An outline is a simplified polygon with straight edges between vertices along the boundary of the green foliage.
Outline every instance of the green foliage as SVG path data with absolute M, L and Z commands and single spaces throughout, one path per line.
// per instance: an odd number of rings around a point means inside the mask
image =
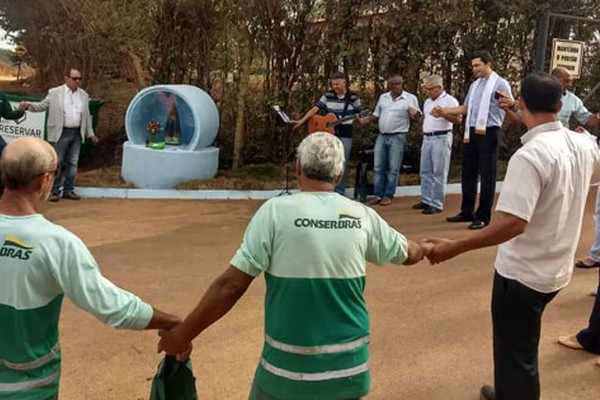
M 229 0 L 81 0 L 76 3 L 65 0 L 0 0 L 0 26 L 9 31 L 18 31 L 30 53 L 31 62 L 37 69 L 37 87 L 47 87 L 60 82 L 65 65 L 79 65 L 91 84 L 111 77 L 130 76 L 131 62 L 139 59 L 147 83 L 191 83 L 206 89 L 218 103 L 221 116 L 221 130 L 217 141 L 224 165 L 232 165 L 236 118 L 242 106 L 245 112 L 237 131 L 243 133 L 242 159 L 247 163 L 271 162 L 280 163 L 292 156 L 284 150 L 287 127 L 282 126 L 270 108 L 271 104 L 280 104 L 291 116 L 299 118 L 327 88 L 330 73 L 341 69 L 349 78 L 353 89 L 359 93 L 366 108 L 372 108 L 385 87 L 385 78 L 391 73 L 402 73 L 406 89 L 424 100 L 421 80 L 432 72 L 443 76 L 447 91 L 462 100 L 472 79 L 468 56 L 475 50 L 488 49 L 495 56 L 494 69 L 510 81 L 516 91 L 523 76 L 533 69 L 538 21 L 546 10 L 600 19 L 598 0 L 525 0 L 513 1 L 451 0 L 250 0 L 244 2 Z M 576 91 L 583 96 L 600 80 L 599 24 L 552 18 L 549 37 L 571 38 L 588 42 L 585 67 Z M 507 157 L 518 147 L 521 128 L 508 126 L 504 133 L 502 154 Z M 414 126 L 408 143 L 407 162 L 417 163 L 420 145 L 419 128 Z M 355 149 L 370 145 L 375 132 L 371 129 L 356 128 Z M 600 109 L 599 91 L 589 99 L 589 109 Z M 250 71 L 245 71 L 245 53 L 250 50 Z M 291 146 L 302 138 L 303 132 L 292 135 Z M 458 128 L 454 148 L 460 148 Z

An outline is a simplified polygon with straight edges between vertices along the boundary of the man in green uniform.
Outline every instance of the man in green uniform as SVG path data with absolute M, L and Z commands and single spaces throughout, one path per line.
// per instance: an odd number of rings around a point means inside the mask
M 48 198 L 57 168 L 57 157 L 53 147 L 39 138 L 27 137 L 14 140 L 7 145 L 0 161 L 0 165 L 6 190 L 0 204 L 0 398 L 14 400 L 49 400 L 58 398 L 61 356 L 58 334 L 58 325 L 63 297 L 67 296 L 78 306 L 111 327 L 130 329 L 170 329 L 179 323 L 178 318 L 155 309 L 133 294 L 119 288 L 102 276 L 92 255 L 80 239 L 62 227 L 52 223 L 37 213 L 40 203 Z
M 190 341 L 229 311 L 246 290 L 255 277 L 264 272 L 267 287 L 265 305 L 265 341 L 250 399 L 317 400 L 344 400 L 361 398 L 369 392 L 370 384 L 368 347 L 369 341 L 369 317 L 364 298 L 366 261 L 381 265 L 391 262 L 395 264 L 413 264 L 422 259 L 429 249 L 409 240 L 392 228 L 372 209 L 339 195 L 333 191 L 343 172 L 344 152 L 341 141 L 331 134 L 316 133 L 305 138 L 299 146 L 296 170 L 302 192 L 291 196 L 274 198 L 264 204 L 253 217 L 246 231 L 243 242 L 224 273 L 211 285 L 199 304 L 180 326 L 169 332 L 162 332 L 159 348 L 171 354 L 187 350 Z
M 22 117 L 24 114 L 26 106 L 24 105 L 20 105 L 18 110 L 13 110 L 9 101 L 5 94 L 0 92 L 0 117 L 5 119 L 16 120 Z M 6 142 L 2 136 L 0 136 L 0 157 L 3 151 L 3 150 L 6 145 Z M 0 180 L 0 196 L 3 194 L 4 186 Z

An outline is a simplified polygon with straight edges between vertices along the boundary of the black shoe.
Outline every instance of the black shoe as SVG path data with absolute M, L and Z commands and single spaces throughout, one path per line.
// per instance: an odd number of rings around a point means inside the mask
M 413 205 L 412 204 L 412 209 L 419 210 L 421 210 L 426 209 L 427 205 L 422 202 L 420 202 Z
M 472 230 L 476 230 L 484 228 L 484 227 L 488 224 L 483 221 L 478 219 L 474 219 L 472 223 L 467 227 Z
M 63 193 L 63 198 L 71 200 L 80 200 L 81 198 L 80 196 L 75 193 L 75 192 L 72 191 L 70 192 Z
M 480 393 L 480 400 L 494 400 L 496 399 L 495 392 L 494 388 L 489 385 L 485 385 L 481 388 Z
M 449 222 L 471 222 L 474 220 L 473 216 L 468 216 L 461 213 L 451 217 L 447 217 L 446 220 Z
M 59 193 L 53 193 L 49 196 L 48 200 L 51 202 L 59 202 L 61 197 Z
M 426 206 L 422 211 L 421 213 L 427 215 L 431 215 L 440 213 L 442 210 L 435 207 L 430 206 Z

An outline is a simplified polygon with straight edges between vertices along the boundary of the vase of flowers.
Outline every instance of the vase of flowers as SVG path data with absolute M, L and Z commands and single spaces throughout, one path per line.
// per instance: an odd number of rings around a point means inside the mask
M 154 119 L 152 119 L 147 123 L 148 139 L 148 146 L 152 149 L 164 149 L 165 145 L 164 137 L 162 137 L 161 133 L 162 127 L 160 123 Z

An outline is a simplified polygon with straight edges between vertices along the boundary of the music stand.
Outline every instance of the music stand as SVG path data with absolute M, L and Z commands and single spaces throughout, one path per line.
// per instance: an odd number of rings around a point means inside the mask
M 289 167 L 288 158 L 289 154 L 290 138 L 291 134 L 290 130 L 287 126 L 292 123 L 288 115 L 277 105 L 273 105 L 272 107 L 274 111 L 278 114 L 281 119 L 286 125 L 286 131 L 284 134 L 284 141 L 283 160 L 285 171 L 285 188 L 281 190 L 277 197 L 284 195 L 289 195 L 293 194 L 289 187 Z

